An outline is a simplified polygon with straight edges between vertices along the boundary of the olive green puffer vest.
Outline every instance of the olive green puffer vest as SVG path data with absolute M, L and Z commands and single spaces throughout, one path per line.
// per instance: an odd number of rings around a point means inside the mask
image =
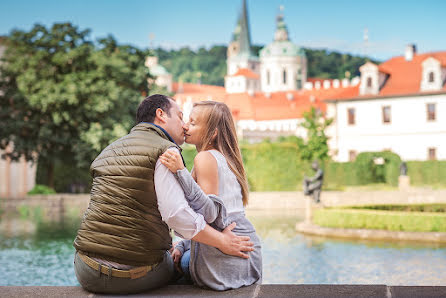
M 171 248 L 171 238 L 168 227 L 162 220 L 158 207 L 154 184 L 154 174 L 155 166 L 159 156 L 169 147 L 176 146 L 160 128 L 148 123 L 140 123 L 133 128 L 130 133 L 106 147 L 94 161 L 90 168 L 93 179 L 89 206 L 84 215 L 81 225 L 74 243 L 76 250 L 89 256 L 134 266 L 150 265 L 161 261 L 166 250 Z

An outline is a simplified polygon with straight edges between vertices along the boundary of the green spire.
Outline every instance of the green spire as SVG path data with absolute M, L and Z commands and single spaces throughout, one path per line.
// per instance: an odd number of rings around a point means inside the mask
M 274 40 L 277 41 L 289 41 L 288 32 L 288 30 L 286 24 L 284 20 L 283 12 L 284 8 L 282 5 L 279 9 L 280 11 L 276 19 L 276 31 L 274 36 Z
M 251 42 L 249 26 L 247 9 L 246 0 L 243 0 L 242 10 L 239 17 L 236 28 L 235 28 L 232 39 L 234 41 L 238 41 L 239 45 L 239 50 L 238 55 L 245 55 L 252 56 Z

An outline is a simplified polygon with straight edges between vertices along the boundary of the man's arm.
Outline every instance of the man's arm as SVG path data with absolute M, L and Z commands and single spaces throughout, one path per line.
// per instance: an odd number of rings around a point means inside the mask
M 242 251 L 253 251 L 252 244 L 247 236 L 237 236 L 230 231 L 236 226 L 232 224 L 222 232 L 217 231 L 206 224 L 202 215 L 196 213 L 191 209 L 186 200 L 182 188 L 172 173 L 158 160 L 156 166 L 154 176 L 155 188 L 158 201 L 158 207 L 164 222 L 177 233 L 186 239 L 191 239 L 218 248 L 224 253 L 236 256 L 247 257 Z
M 244 258 L 249 258 L 248 254 L 242 252 L 254 251 L 253 244 L 250 240 L 250 236 L 238 236 L 231 232 L 234 227 L 235 229 L 236 223 L 232 223 L 220 233 L 208 225 L 192 239 L 195 241 L 215 247 L 221 250 L 223 253 Z

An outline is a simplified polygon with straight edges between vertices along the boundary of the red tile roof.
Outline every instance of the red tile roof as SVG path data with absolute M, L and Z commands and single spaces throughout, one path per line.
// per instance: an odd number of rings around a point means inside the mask
M 325 112 L 325 104 L 322 100 L 344 91 L 345 93 L 348 88 L 339 88 L 335 91 L 334 89 L 305 90 L 281 92 L 265 93 L 258 92 L 253 94 L 243 93 L 236 93 L 230 94 L 225 92 L 223 87 L 223 92 L 212 93 L 212 88 L 207 88 L 202 85 L 196 85 L 192 84 L 183 87 L 194 92 L 186 93 L 177 93 L 173 98 L 184 102 L 189 99 L 193 102 L 205 100 L 211 100 L 223 102 L 227 104 L 233 113 L 234 117 L 239 120 L 255 120 L 259 121 L 268 120 L 294 119 L 303 117 L 303 113 L 310 110 L 312 105 L 313 106 Z M 203 92 L 197 93 L 197 88 Z
M 422 63 L 425 59 L 432 57 L 440 61 L 441 65 L 446 66 L 446 52 L 438 52 L 415 55 L 412 61 L 406 61 L 404 57 L 395 57 L 379 65 L 379 70 L 388 74 L 389 77 L 378 95 L 359 96 L 359 84 L 355 86 L 322 88 L 317 89 L 282 92 L 262 93 L 249 94 L 245 93 L 227 94 L 224 87 L 183 83 L 183 92 L 179 92 L 179 83 L 174 83 L 173 90 L 178 93 L 173 98 L 183 101 L 189 98 L 194 102 L 205 100 L 211 100 L 225 102 L 232 111 L 235 118 L 239 120 L 274 120 L 302 118 L 304 112 L 309 110 L 313 106 L 325 112 L 326 107 L 325 100 L 347 100 L 403 95 L 425 93 L 420 91 Z M 309 78 L 309 82 L 323 81 L 325 79 Z M 446 92 L 446 86 L 443 86 L 442 92 Z M 292 95 L 292 100 L 287 98 Z
M 393 95 L 412 94 L 421 93 L 420 88 L 422 77 L 422 62 L 426 60 L 427 58 L 432 57 L 440 61 L 442 65 L 446 66 L 446 52 L 438 52 L 434 53 L 430 53 L 414 55 L 414 56 L 412 61 L 406 61 L 404 57 L 401 56 L 393 58 L 381 64 L 378 68 L 387 70 L 389 77 L 380 91 L 379 94 L 384 96 L 389 95 Z
M 392 58 L 378 65 L 379 71 L 387 74 L 388 78 L 377 95 L 359 95 L 359 88 L 353 92 L 353 91 L 342 93 L 331 99 L 342 100 L 346 100 L 381 97 L 414 95 L 418 94 L 437 93 L 430 91 L 420 91 L 420 87 L 422 78 L 422 63 L 430 57 L 437 59 L 442 66 L 446 67 L 446 52 L 432 52 L 434 53 L 415 54 L 412 61 L 406 61 L 405 56 L 400 56 Z M 446 84 L 445 84 L 439 92 L 446 92 Z
M 230 77 L 243 76 L 249 78 L 255 79 L 259 79 L 260 76 L 252 71 L 246 68 L 240 68 L 235 74 L 231 75 L 230 76 Z

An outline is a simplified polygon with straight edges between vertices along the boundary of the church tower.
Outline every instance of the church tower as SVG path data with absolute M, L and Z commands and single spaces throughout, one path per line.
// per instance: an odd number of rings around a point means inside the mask
M 238 70 L 242 68 L 246 68 L 255 73 L 259 75 L 259 60 L 257 56 L 253 53 L 251 46 L 251 40 L 249 26 L 247 9 L 246 0 L 243 0 L 242 9 L 239 16 L 237 24 L 227 51 L 227 75 L 231 75 L 235 74 Z
M 274 41 L 263 48 L 260 52 L 260 63 L 261 85 L 261 90 L 264 92 L 291 91 L 301 89 L 306 81 L 307 75 L 307 62 L 304 50 L 294 44 L 290 41 L 288 31 L 283 14 L 283 6 L 281 6 L 280 11 L 276 19 L 276 30 L 274 36 Z

